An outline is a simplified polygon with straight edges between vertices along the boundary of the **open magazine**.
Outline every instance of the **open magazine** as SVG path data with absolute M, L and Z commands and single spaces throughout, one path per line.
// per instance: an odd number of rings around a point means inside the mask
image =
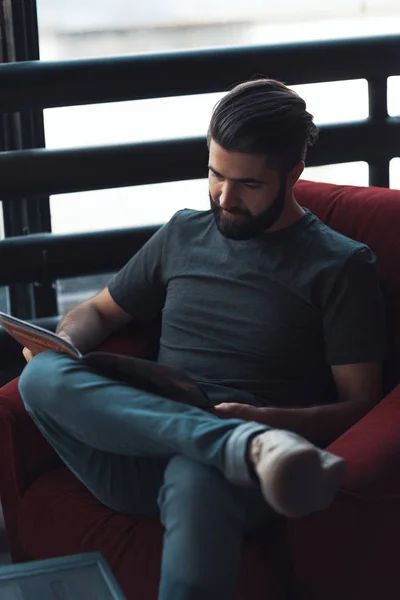
M 10 335 L 35 355 L 46 350 L 64 352 L 77 360 L 82 361 L 89 367 L 104 375 L 133 386 L 177 401 L 205 408 L 211 405 L 209 400 L 196 383 L 183 373 L 151 361 L 134 357 L 97 351 L 83 354 L 69 341 L 48 330 L 4 313 L 0 311 L 0 325 L 6 329 Z

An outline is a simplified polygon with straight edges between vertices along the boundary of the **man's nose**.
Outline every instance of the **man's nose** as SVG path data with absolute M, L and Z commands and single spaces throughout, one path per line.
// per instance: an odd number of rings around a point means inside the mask
M 222 209 L 226 209 L 233 208 L 231 207 L 236 206 L 237 202 L 235 191 L 235 187 L 233 183 L 225 181 L 222 186 L 222 190 L 219 199 L 219 203 Z

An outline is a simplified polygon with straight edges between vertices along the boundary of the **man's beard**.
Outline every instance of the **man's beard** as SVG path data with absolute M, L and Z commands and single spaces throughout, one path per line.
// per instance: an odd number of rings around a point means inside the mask
M 280 187 L 275 198 L 268 208 L 264 210 L 261 214 L 254 216 L 249 212 L 235 207 L 227 210 L 221 208 L 218 199 L 214 201 L 210 192 L 210 203 L 217 227 L 221 234 L 228 238 L 235 240 L 248 240 L 259 235 L 273 226 L 280 217 L 285 207 L 286 185 L 286 178 L 282 177 L 280 183 Z M 228 214 L 240 216 L 231 218 Z

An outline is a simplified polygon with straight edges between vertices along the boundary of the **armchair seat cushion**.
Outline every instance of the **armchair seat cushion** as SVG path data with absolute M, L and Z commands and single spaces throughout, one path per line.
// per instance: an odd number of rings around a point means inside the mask
M 145 600 L 156 600 L 160 573 L 163 528 L 158 518 L 135 517 L 118 513 L 101 504 L 75 477 L 66 467 L 58 467 L 42 475 L 32 484 L 23 497 L 18 523 L 19 535 L 27 556 L 37 559 L 94 551 L 100 551 L 109 563 L 127 598 Z M 261 531 L 246 541 L 237 588 L 237 599 L 278 600 L 286 598 L 286 587 L 289 581 L 286 539 L 286 521 L 278 521 L 267 533 Z

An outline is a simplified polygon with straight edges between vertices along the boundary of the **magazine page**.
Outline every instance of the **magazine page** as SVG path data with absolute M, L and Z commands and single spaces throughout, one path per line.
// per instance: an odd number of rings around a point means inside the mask
M 64 352 L 77 359 L 81 359 L 90 367 L 96 370 L 101 374 L 144 390 L 181 402 L 204 408 L 210 407 L 210 401 L 200 388 L 184 373 L 156 363 L 151 361 L 134 357 L 104 352 L 92 352 L 86 355 L 82 355 L 77 348 L 69 342 L 50 331 L 7 314 L 0 312 L 0 324 L 23 346 L 29 348 L 34 355 L 47 350 L 54 350 Z
M 78 349 L 69 342 L 56 334 L 50 331 L 7 314 L 0 312 L 0 325 L 6 329 L 10 335 L 25 347 L 27 347 L 34 355 L 47 350 L 52 350 L 64 352 L 78 359 L 82 357 Z

